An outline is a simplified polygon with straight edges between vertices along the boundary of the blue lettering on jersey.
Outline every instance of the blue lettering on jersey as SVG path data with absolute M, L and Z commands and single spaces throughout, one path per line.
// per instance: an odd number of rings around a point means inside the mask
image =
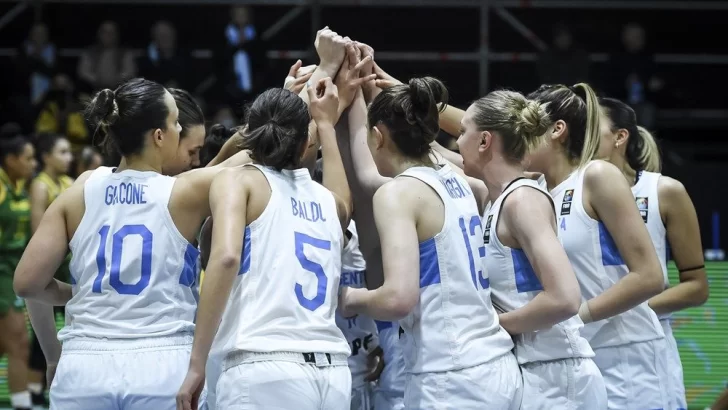
M 467 197 L 471 194 L 469 190 L 461 184 L 456 177 L 446 179 L 442 179 L 441 181 L 451 198 L 456 199 Z
M 139 204 L 146 204 L 145 191 L 147 185 L 143 184 L 123 182 L 117 185 L 109 185 L 106 187 L 105 198 L 105 205 L 126 204 L 132 205 Z
M 301 201 L 291 197 L 292 214 L 310 222 L 326 222 L 326 218 L 324 216 L 322 211 L 322 207 L 319 203 L 315 202 L 311 202 Z
M 364 285 L 365 271 L 351 271 L 349 272 L 342 272 L 340 282 L 340 286 Z

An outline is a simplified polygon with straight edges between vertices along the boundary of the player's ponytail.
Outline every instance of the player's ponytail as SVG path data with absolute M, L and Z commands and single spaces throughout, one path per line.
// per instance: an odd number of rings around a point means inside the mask
M 563 85 L 543 85 L 527 96 L 543 104 L 548 104 L 546 109 L 552 121 L 563 121 L 567 127 L 567 137 L 564 143 L 569 160 L 573 163 L 583 166 L 596 157 L 599 151 L 600 133 L 600 117 L 598 100 L 592 88 L 587 83 L 580 83 L 570 87 Z
M 653 136 L 645 128 L 638 126 L 635 112 L 630 106 L 619 100 L 611 98 L 601 98 L 599 102 L 605 114 L 611 122 L 612 133 L 624 128 L 628 133 L 628 137 L 625 152 L 626 161 L 633 170 L 643 170 L 651 172 L 660 172 L 661 168 L 661 160 L 658 146 Z
M 308 126 L 311 119 L 307 105 L 295 94 L 285 89 L 275 88 L 266 91 L 256 98 L 249 110 L 247 116 L 247 128 L 244 133 L 241 149 L 250 151 L 250 155 L 253 160 L 263 165 L 272 167 L 278 170 L 291 167 L 299 167 L 301 159 L 308 142 Z
M 552 122 L 547 113 L 545 104 L 526 99 L 522 94 L 513 91 L 499 90 L 490 93 L 474 102 L 471 107 L 474 111 L 473 120 L 478 130 L 496 132 L 502 140 L 503 154 L 512 161 L 520 163 L 526 154 L 538 145 Z
M 118 153 L 123 156 L 128 156 L 140 153 L 144 149 L 147 132 L 157 129 L 166 130 L 169 111 L 165 98 L 167 91 L 163 86 L 153 81 L 138 78 L 126 81 L 114 90 L 106 89 L 99 91 L 88 104 L 86 108 L 86 115 L 94 130 L 94 137 L 99 134 L 102 138 L 102 145 L 106 154 L 111 155 Z
M 368 112 L 368 126 L 373 127 L 380 123 L 386 126 L 394 143 L 403 155 L 410 158 L 421 158 L 430 152 L 430 145 L 435 139 L 439 131 L 439 112 L 447 105 L 448 93 L 443 83 L 434 77 L 412 78 L 408 84 L 396 85 L 382 91 L 373 101 Z

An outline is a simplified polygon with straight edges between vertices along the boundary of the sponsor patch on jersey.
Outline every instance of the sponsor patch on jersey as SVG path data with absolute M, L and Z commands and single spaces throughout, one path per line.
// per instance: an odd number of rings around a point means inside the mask
M 490 238 L 490 231 L 492 223 L 492 219 L 493 215 L 489 215 L 487 219 L 485 228 L 483 238 L 485 244 L 489 244 Z
M 565 215 L 569 215 L 571 210 L 572 201 L 574 196 L 574 191 L 575 190 L 571 189 L 565 191 L 564 196 L 562 202 L 560 215 L 562 216 Z
M 637 207 L 642 218 L 645 223 L 647 223 L 648 219 L 648 210 L 649 202 L 647 197 L 637 197 L 636 200 Z

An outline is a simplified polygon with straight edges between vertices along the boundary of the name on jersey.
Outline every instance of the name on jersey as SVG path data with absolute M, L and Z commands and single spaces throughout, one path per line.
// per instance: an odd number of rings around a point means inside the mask
M 134 183 L 127 183 L 123 182 L 115 185 L 107 185 L 105 192 L 105 205 L 126 204 L 132 205 L 141 204 L 146 204 L 147 202 L 145 195 L 145 191 L 148 186 L 144 184 Z
M 291 197 L 292 214 L 305 220 L 311 222 L 326 222 L 326 218 L 323 214 L 322 207 L 319 203 L 315 202 L 311 202 L 301 201 Z
M 346 286 L 363 285 L 365 278 L 365 271 L 352 271 L 348 272 L 342 272 L 340 280 L 340 286 Z
M 441 179 L 441 182 L 452 199 L 457 199 L 466 197 L 471 194 L 468 188 L 464 187 L 458 180 L 457 178 L 454 177 L 446 179 Z
M 373 334 L 369 334 L 362 338 L 357 338 L 351 341 L 351 355 L 354 356 L 358 355 L 361 348 L 362 348 L 366 351 L 369 351 L 369 346 L 373 339 Z

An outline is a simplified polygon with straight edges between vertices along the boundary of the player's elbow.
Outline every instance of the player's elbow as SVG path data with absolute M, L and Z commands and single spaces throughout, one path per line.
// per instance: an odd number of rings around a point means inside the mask
M 647 299 L 660 293 L 664 290 L 665 286 L 662 270 L 659 265 L 659 263 L 652 263 L 642 269 L 642 289 Z
M 707 280 L 697 281 L 694 291 L 691 294 L 691 306 L 694 307 L 700 306 L 706 303 L 709 297 L 709 288 Z
M 386 300 L 386 309 L 388 314 L 386 319 L 394 321 L 403 319 L 413 311 L 418 301 L 418 295 L 411 295 L 406 292 L 390 292 Z
M 558 304 L 557 303 L 558 308 L 557 310 L 560 315 L 565 320 L 574 316 L 577 315 L 582 301 L 580 292 L 577 287 L 577 292 L 571 292 L 565 295 L 560 300 Z
M 241 260 L 241 256 L 239 252 L 228 251 L 218 255 L 211 255 L 209 265 L 212 266 L 213 262 L 211 261 L 216 261 L 216 264 L 220 270 L 227 271 L 238 270 L 240 266 Z M 211 271 L 214 269 L 210 269 Z
M 21 272 L 16 272 L 13 279 L 13 289 L 15 294 L 20 298 L 26 299 L 31 298 L 43 291 L 44 286 L 40 286 L 36 283 L 29 277 L 31 275 L 24 274 Z

